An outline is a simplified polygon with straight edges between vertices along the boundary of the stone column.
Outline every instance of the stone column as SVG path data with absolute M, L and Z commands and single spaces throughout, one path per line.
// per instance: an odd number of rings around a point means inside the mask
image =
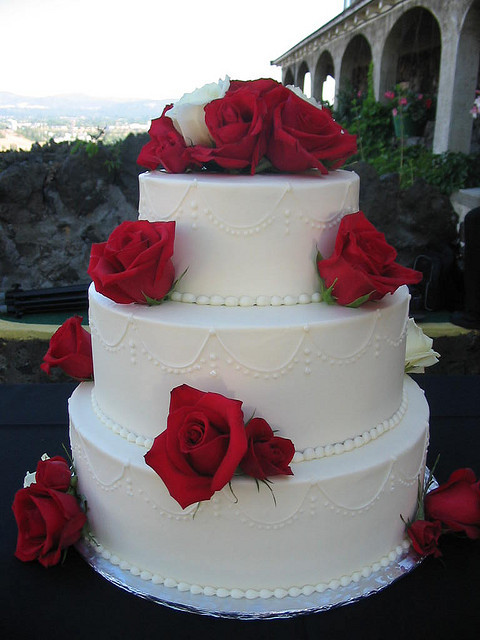
M 469 111 L 473 103 L 475 93 L 480 47 L 478 34 L 475 29 L 479 26 L 474 19 L 466 19 L 462 30 L 453 28 L 451 22 L 460 22 L 460 16 L 450 15 L 450 24 L 442 24 L 442 45 L 435 129 L 434 133 L 433 148 L 434 153 L 441 153 L 448 150 L 469 153 L 472 127 L 472 119 Z

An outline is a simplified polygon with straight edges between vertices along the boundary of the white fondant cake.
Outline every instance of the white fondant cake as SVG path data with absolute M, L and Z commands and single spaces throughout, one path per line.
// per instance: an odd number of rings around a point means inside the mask
M 211 595 L 254 598 L 311 593 L 355 580 L 397 557 L 404 549 L 404 523 L 415 511 L 419 478 L 423 479 L 428 433 L 428 408 L 421 390 L 404 374 L 405 338 L 409 296 L 406 286 L 376 302 L 354 309 L 321 303 L 315 264 L 316 250 L 326 257 L 331 254 L 340 219 L 358 209 L 358 177 L 348 172 L 286 176 L 171 175 L 155 172 L 141 176 L 140 218 L 177 221 L 174 259 L 177 275 L 188 269 L 170 300 L 157 307 L 116 304 L 90 287 L 90 312 L 95 384 L 83 383 L 70 400 L 71 438 L 80 491 L 87 499 L 89 525 L 99 551 L 112 562 L 147 579 L 184 590 Z M 296 445 L 291 476 L 273 477 L 272 493 L 249 477 L 237 477 L 209 500 L 182 509 L 169 494 L 161 478 L 146 464 L 143 456 L 166 425 L 171 390 L 182 384 L 241 400 L 246 420 L 254 412 Z

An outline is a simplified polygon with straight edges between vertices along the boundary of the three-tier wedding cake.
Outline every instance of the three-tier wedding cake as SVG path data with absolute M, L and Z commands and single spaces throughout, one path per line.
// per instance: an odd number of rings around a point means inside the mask
M 407 284 L 418 280 L 418 274 L 395 263 L 395 252 L 358 210 L 359 179 L 353 172 L 333 170 L 355 151 L 355 139 L 333 121 L 328 111 L 272 80 L 231 83 L 228 79 L 184 97 L 152 123 L 151 136 L 138 161 L 151 171 L 140 175 L 139 221 L 122 223 L 105 243 L 93 246 L 89 272 L 93 280 L 89 294 L 94 380 L 80 384 L 70 401 L 71 440 L 79 493 L 85 497 L 92 548 L 111 563 L 154 583 L 207 596 L 258 598 L 308 595 L 361 579 L 405 554 L 405 522 L 415 513 L 419 483 L 423 480 L 428 434 L 428 408 L 422 392 L 404 372 L 409 296 Z

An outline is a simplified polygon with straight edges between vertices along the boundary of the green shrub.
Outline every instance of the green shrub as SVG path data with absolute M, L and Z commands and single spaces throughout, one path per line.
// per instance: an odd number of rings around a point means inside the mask
M 335 117 L 349 132 L 356 135 L 358 152 L 350 161 L 364 161 L 374 166 L 378 174 L 399 173 L 401 187 L 407 188 L 418 178 L 424 179 L 427 183 L 438 186 L 442 193 L 449 194 L 458 189 L 478 186 L 480 182 L 480 154 L 467 154 L 456 152 L 446 152 L 438 155 L 421 145 L 405 146 L 405 140 L 394 137 L 391 106 L 375 101 L 373 89 L 373 66 L 370 65 L 368 76 L 368 89 L 366 95 L 359 95 L 350 86 L 339 93 Z

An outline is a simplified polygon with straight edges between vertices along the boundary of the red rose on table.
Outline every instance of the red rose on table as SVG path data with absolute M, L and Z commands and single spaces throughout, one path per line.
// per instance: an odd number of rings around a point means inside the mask
M 55 456 L 38 462 L 36 470 L 35 479 L 36 483 L 50 489 L 54 489 L 60 491 L 67 491 L 70 486 L 71 478 L 71 470 L 66 460 L 60 456 Z
M 238 465 L 245 453 L 247 445 L 241 402 L 215 393 L 206 393 L 183 384 L 172 390 L 169 413 L 167 421 L 167 429 L 156 438 L 152 447 L 145 456 L 146 463 L 161 477 L 173 498 L 184 508 L 196 502 L 207 500 L 231 480 Z
M 438 557 L 442 555 L 438 545 L 439 538 L 442 533 L 442 527 L 439 521 L 416 520 L 407 528 L 407 532 L 410 538 L 415 551 L 421 555 L 433 555 L 434 557 Z
M 456 532 L 464 532 L 470 539 L 480 538 L 480 481 L 476 479 L 474 472 L 470 469 L 458 469 L 452 473 L 448 481 L 432 491 L 425 496 L 424 505 L 426 517 L 440 521 L 449 529 Z
M 334 251 L 330 258 L 317 260 L 317 268 L 326 288 L 331 290 L 336 302 L 341 305 L 348 305 L 356 302 L 363 298 L 373 301 L 378 300 L 388 293 L 393 293 L 400 285 L 418 283 L 422 277 L 421 273 L 403 266 L 395 262 L 397 254 L 394 248 L 386 242 L 384 234 L 380 233 L 365 217 L 362 211 L 348 215 L 342 219 L 337 235 Z
M 280 475 L 294 475 L 289 466 L 295 452 L 294 444 L 288 439 L 275 436 L 273 431 L 266 421 L 261 418 L 252 418 L 245 427 L 248 445 L 247 451 L 240 463 L 240 468 L 246 474 L 257 479 L 266 480 L 269 476 Z
M 50 340 L 49 347 L 40 368 L 49 375 L 52 367 L 59 367 L 68 375 L 77 379 L 84 380 L 92 378 L 93 374 L 93 365 L 91 345 L 91 335 L 81 325 L 83 317 L 75 316 L 66 320 L 60 328 L 55 332 Z
M 81 509 L 76 499 L 73 495 L 34 483 L 28 487 L 21 489 L 16 493 L 13 504 L 13 509 L 18 528 L 18 535 L 15 556 L 22 561 L 29 561 L 37 559 L 45 567 L 53 566 L 60 561 L 62 551 L 76 542 L 79 538 L 86 519 L 85 513 Z
M 192 158 L 200 164 L 204 164 L 213 161 L 223 168 L 233 170 L 250 167 L 252 174 L 266 150 L 266 134 L 264 123 L 267 113 L 266 104 L 256 92 L 249 89 L 248 82 L 232 91 L 228 91 L 222 99 L 213 100 L 205 106 L 205 122 L 215 144 L 212 148 L 199 145 L 192 147 Z
M 154 170 L 160 166 L 173 173 L 182 173 L 191 165 L 190 148 L 187 146 L 183 137 L 175 128 L 172 119 L 165 115 L 168 110 L 172 108 L 172 104 L 166 106 L 160 118 L 152 120 L 150 129 L 149 130 L 150 140 L 141 150 L 137 160 L 139 165 L 149 169 Z
M 133 222 L 127 221 L 120 224 L 111 234 L 106 242 L 92 245 L 90 261 L 88 271 L 94 282 L 97 291 L 120 304 L 136 303 L 146 304 L 148 298 L 158 301 L 162 300 L 171 289 L 174 279 L 174 268 L 171 260 L 173 253 L 175 230 L 175 222 L 151 222 L 141 220 Z
M 314 167 L 324 173 L 328 172 L 327 167 L 333 169 L 341 166 L 348 157 L 356 152 L 356 137 L 349 134 L 337 123 L 333 119 L 328 109 L 320 108 L 298 96 L 293 91 L 289 90 L 285 98 L 274 108 L 272 130 L 267 150 L 267 156 L 277 170 L 289 172 L 300 172 Z

